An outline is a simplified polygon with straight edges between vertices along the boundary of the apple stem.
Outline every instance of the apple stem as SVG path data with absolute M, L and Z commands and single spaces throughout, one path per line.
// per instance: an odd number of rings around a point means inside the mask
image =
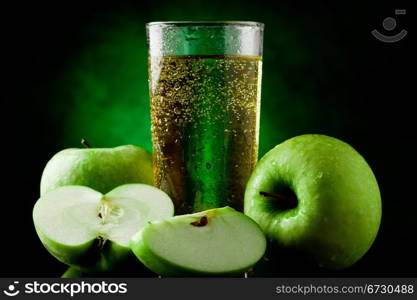
M 262 190 L 259 194 L 265 197 L 268 197 L 273 198 L 278 200 L 276 201 L 275 202 L 276 208 L 285 210 L 286 209 L 291 209 L 296 207 L 298 202 L 298 201 L 295 194 L 293 193 L 286 193 L 280 194 L 268 192 L 264 192 Z
M 104 247 L 106 243 L 107 239 L 103 238 L 105 237 L 99 236 L 98 237 L 98 246 L 99 250 L 103 250 Z
M 189 223 L 194 226 L 199 227 L 205 226 L 208 222 L 208 220 L 206 216 L 204 216 L 200 218 L 200 220 L 193 222 Z
M 85 139 L 83 137 L 81 140 L 81 144 L 86 148 L 92 148 L 91 144 Z
M 286 200 L 286 197 L 280 194 L 273 193 L 267 192 L 263 192 L 262 190 L 259 194 L 263 196 L 268 197 L 275 198 L 281 200 Z

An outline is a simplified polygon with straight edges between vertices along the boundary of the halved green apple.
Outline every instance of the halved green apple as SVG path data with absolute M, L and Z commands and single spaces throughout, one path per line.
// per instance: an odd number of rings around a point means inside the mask
M 156 273 L 163 276 L 225 276 L 242 274 L 257 262 L 264 254 L 266 247 L 266 239 L 259 226 L 249 217 L 229 207 L 223 207 L 187 215 L 183 215 L 150 223 L 141 231 L 133 236 L 130 244 L 133 252 L 143 264 Z
M 63 263 L 85 270 L 94 271 L 109 271 L 133 256 L 129 247 L 129 241 L 133 235 L 139 231 L 150 221 L 156 221 L 173 215 L 174 209 L 171 199 L 162 191 L 154 187 L 143 184 L 126 184 L 116 188 L 105 195 L 85 186 L 66 186 L 58 188 L 44 195 L 36 202 L 33 212 L 33 218 L 36 230 L 40 239 L 48 251 Z

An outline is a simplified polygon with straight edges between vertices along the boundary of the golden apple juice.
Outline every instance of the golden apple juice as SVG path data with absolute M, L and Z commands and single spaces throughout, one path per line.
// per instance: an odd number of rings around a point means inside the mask
M 242 211 L 245 186 L 257 162 L 258 148 L 261 68 L 261 56 L 241 56 L 209 55 L 207 56 L 171 56 L 149 57 L 149 64 L 154 175 L 156 185 L 168 194 L 174 202 L 177 213 L 190 213 L 228 205 Z

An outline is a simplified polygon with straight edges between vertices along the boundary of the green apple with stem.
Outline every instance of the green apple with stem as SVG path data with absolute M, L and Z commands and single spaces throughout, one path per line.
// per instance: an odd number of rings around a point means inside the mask
M 135 260 L 129 246 L 129 242 L 132 236 L 142 229 L 150 221 L 154 221 L 173 216 L 174 208 L 171 199 L 162 191 L 152 186 L 143 184 L 128 184 L 117 187 L 104 195 L 99 192 L 84 186 L 63 186 L 43 195 L 35 204 L 33 212 L 33 218 L 36 231 L 41 241 L 48 251 L 60 261 L 81 270 L 96 272 L 112 271 L 128 259 Z
M 40 189 L 41 196 L 58 187 L 69 185 L 83 185 L 105 194 L 116 187 L 123 184 L 134 183 L 140 183 L 153 185 L 152 156 L 149 152 L 139 147 L 131 145 L 120 146 L 113 148 L 92 148 L 88 142 L 83 139 L 82 144 L 87 148 L 72 148 L 63 150 L 54 155 L 47 164 L 42 175 Z
M 332 269 L 343 269 L 349 267 L 361 258 L 371 246 L 377 234 L 381 218 L 381 200 L 379 188 L 375 177 L 370 167 L 362 156 L 353 148 L 345 142 L 325 135 L 308 134 L 292 138 L 280 144 L 268 152 L 258 163 L 248 182 L 245 193 L 244 212 L 255 220 L 264 231 L 271 242 L 286 249 L 296 249 L 304 252 L 321 267 Z
M 223 207 L 186 215 L 181 215 L 147 224 L 143 230 L 134 235 L 130 243 L 133 252 L 143 264 L 156 273 L 163 276 L 228 276 L 242 274 L 257 262 L 264 254 L 266 247 L 266 240 L 262 231 L 254 221 L 240 212 L 228 207 Z

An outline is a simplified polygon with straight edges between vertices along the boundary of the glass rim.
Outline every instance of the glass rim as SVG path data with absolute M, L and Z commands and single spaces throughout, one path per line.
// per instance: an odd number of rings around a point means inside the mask
M 264 28 L 264 23 L 253 21 L 154 21 L 156 22 L 152 22 L 146 23 L 146 27 L 156 26 L 165 27 L 170 27 L 170 26 L 174 27 L 191 26 L 195 25 L 196 26 L 208 26 L 206 27 L 213 26 L 243 26 Z

